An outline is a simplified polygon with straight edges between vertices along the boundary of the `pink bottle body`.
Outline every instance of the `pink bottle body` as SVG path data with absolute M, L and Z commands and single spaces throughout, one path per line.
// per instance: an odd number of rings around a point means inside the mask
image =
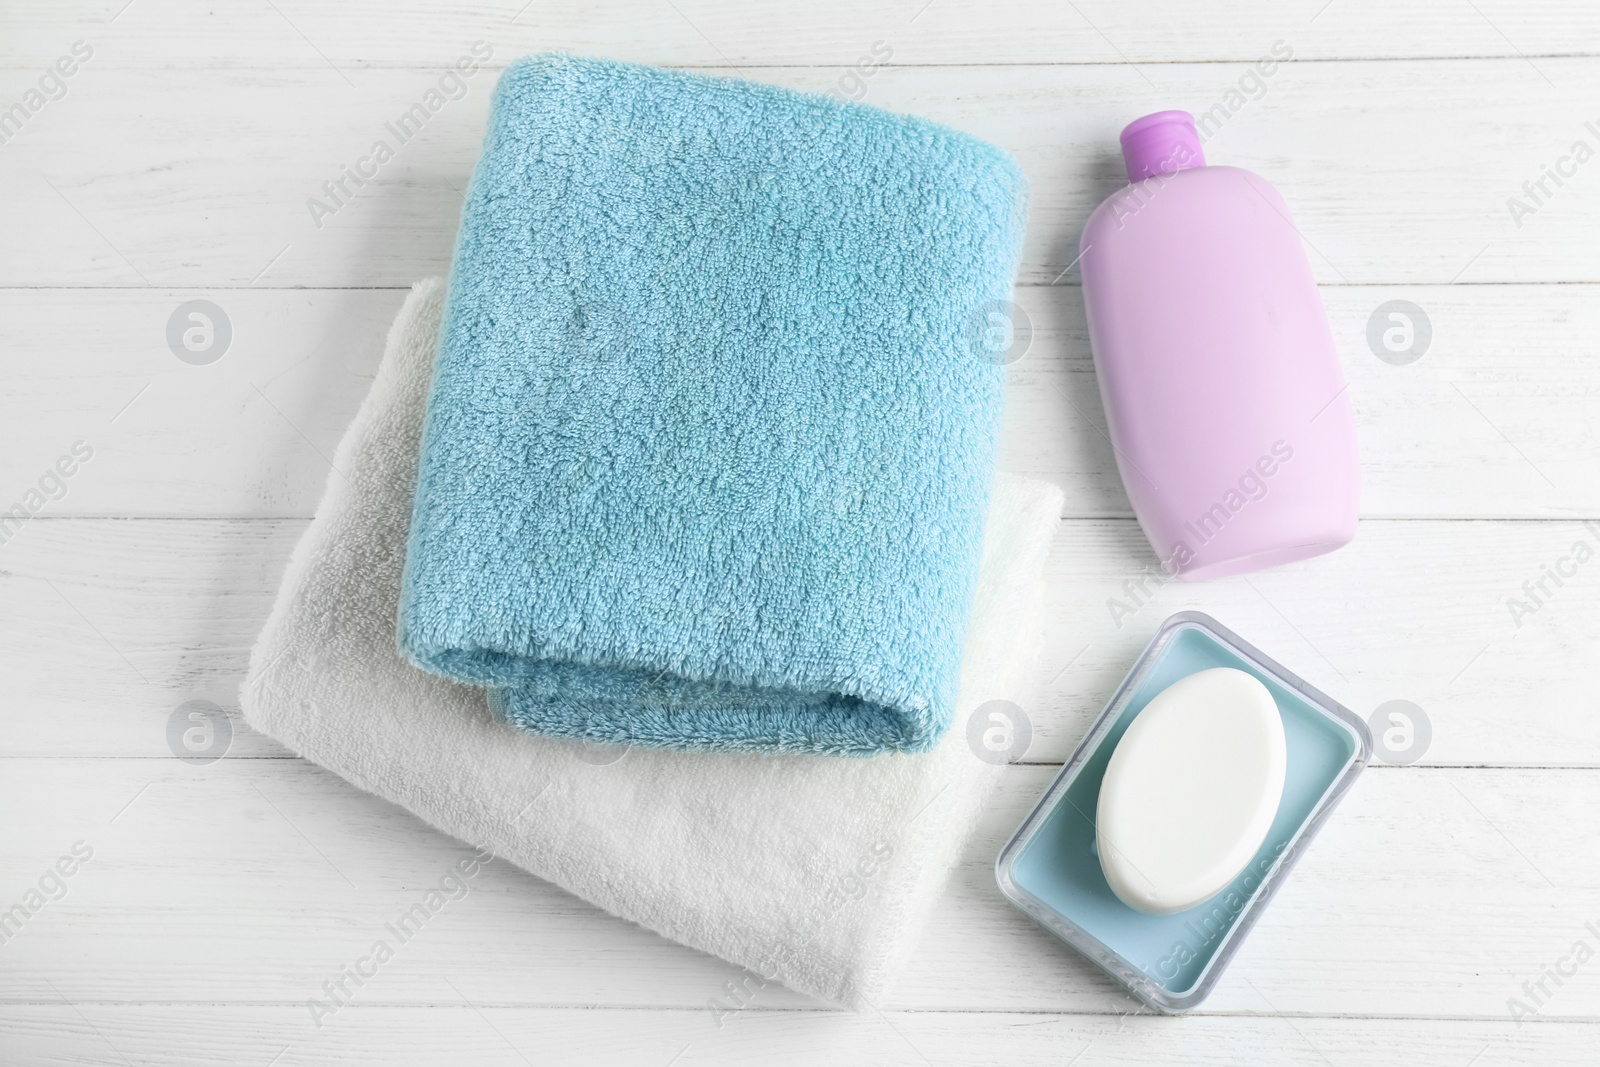
M 1122 135 L 1130 176 L 1143 175 L 1102 203 L 1087 222 L 1080 245 L 1083 286 L 1096 369 L 1121 476 L 1141 526 L 1167 573 L 1189 580 L 1243 573 L 1332 551 L 1353 539 L 1359 513 L 1359 464 L 1351 405 L 1310 264 L 1283 200 L 1265 180 L 1240 168 L 1204 166 L 1191 118 L 1183 112 L 1162 112 L 1132 124 Z

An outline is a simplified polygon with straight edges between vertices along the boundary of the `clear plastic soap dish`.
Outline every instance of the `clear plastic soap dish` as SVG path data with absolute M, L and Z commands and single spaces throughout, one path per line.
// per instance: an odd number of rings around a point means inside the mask
M 1366 723 L 1207 615 L 1186 611 L 1166 619 L 1054 782 L 999 855 L 995 872 L 1001 891 L 1018 908 L 1094 962 L 1146 1004 L 1165 1013 L 1182 1013 L 1203 1001 L 1305 848 L 1370 758 L 1373 744 Z M 1264 682 L 1283 716 L 1287 751 L 1285 786 L 1277 814 L 1256 857 L 1226 889 L 1191 909 L 1168 916 L 1137 912 L 1118 899 L 1105 880 L 1096 854 L 1094 818 L 1102 776 L 1122 733 L 1150 700 L 1180 678 L 1214 667 L 1236 667 Z

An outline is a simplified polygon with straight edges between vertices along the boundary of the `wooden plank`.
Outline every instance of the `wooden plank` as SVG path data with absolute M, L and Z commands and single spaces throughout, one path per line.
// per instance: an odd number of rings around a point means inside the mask
M 41 515 L 308 517 L 313 514 L 334 448 L 370 384 L 390 321 L 404 294 L 398 290 L 11 290 L 0 290 L 0 316 L 8 327 L 9 376 L 0 404 L 0 506 L 11 506 L 80 438 L 96 453 Z M 1592 416 L 1600 400 L 1600 291 L 1594 286 L 1325 287 L 1323 292 L 1348 378 L 1362 447 L 1364 515 L 1391 518 L 1600 517 L 1600 433 Z M 1071 517 L 1125 517 L 1131 514 L 1108 444 L 1077 286 L 1020 288 L 1017 299 L 1034 332 L 1028 352 L 1011 370 L 1002 466 L 1060 484 Z M 179 306 L 198 297 L 218 304 L 231 326 L 232 343 L 218 363 L 198 367 L 181 362 L 168 347 L 164 328 Z M 1403 367 L 1379 361 L 1367 341 L 1367 324 L 1379 307 L 1396 298 L 1414 302 L 1428 315 L 1433 341 L 1421 360 Z M 1530 359 L 1527 323 L 1540 322 L 1537 359 Z
M 1452 4 L 1400 5 L 1367 0 L 1309 0 L 1268 9 L 1242 0 L 1212 0 L 1187 5 L 1176 0 L 1128 6 L 1102 0 L 1064 5 L 1029 4 L 1023 0 L 902 0 L 861 4 L 827 0 L 786 9 L 694 0 L 642 5 L 618 0 L 528 4 L 523 0 L 466 3 L 443 9 L 414 0 L 319 5 L 306 0 L 221 8 L 202 20 L 180 5 L 141 5 L 118 15 L 126 0 L 35 1 L 13 5 L 8 25 L 8 66 L 44 67 L 75 37 L 105 42 L 105 65 L 234 67 L 258 65 L 338 68 L 354 76 L 372 65 L 441 65 L 453 59 L 453 38 L 483 36 L 514 52 L 560 49 L 643 62 L 746 65 L 850 63 L 877 38 L 892 43 L 896 62 L 969 64 L 1173 62 L 1256 59 L 1275 39 L 1286 39 L 1303 59 L 1592 55 L 1600 53 L 1600 22 L 1591 6 L 1570 0 L 1529 5 L 1503 0 L 1481 0 L 1465 11 Z
M 1032 214 L 1021 274 L 1030 283 L 1054 282 L 1076 256 L 1077 235 L 1090 210 L 1124 183 L 1116 148 L 1119 127 L 1141 113 L 1176 105 L 1207 113 L 1221 102 L 1206 149 L 1213 161 L 1257 170 L 1282 189 L 1326 284 L 1600 281 L 1600 205 L 1594 168 L 1561 164 L 1571 175 L 1559 189 L 1541 176 L 1584 140 L 1592 153 L 1600 138 L 1586 127 L 1600 83 L 1600 67 L 1579 58 L 1540 59 L 1541 75 L 1520 58 L 1490 60 L 1296 63 L 1280 65 L 1255 99 L 1230 97 L 1247 68 L 1232 64 L 881 68 L 866 85 L 867 102 L 953 124 L 1014 152 L 1030 179 Z M 493 72 L 481 70 L 404 145 L 385 126 L 437 85 L 436 71 L 370 69 L 350 84 L 329 68 L 115 70 L 88 65 L 75 76 L 70 94 L 37 113 L 4 148 L 8 164 L 0 174 L 0 223 L 19 254 L 0 263 L 0 286 L 402 286 L 445 267 L 464 190 L 478 150 Z M 382 138 L 396 154 L 330 218 L 312 210 L 309 202 Z M 767 68 L 749 73 L 796 88 L 826 92 L 842 75 L 836 68 Z M 474 36 L 465 32 L 447 47 L 464 56 Z M 1521 197 L 1534 215 L 1513 217 L 1508 203 Z M 1472 166 L 1460 165 L 1462 146 L 1471 146 Z M 1544 179 L 1544 196 L 1522 188 Z
M 1593 1023 L 1508 1027 L 1497 1023 L 1398 1019 L 1191 1018 L 1182 1022 L 1139 1015 L 1120 1018 L 994 1013 L 889 1012 L 858 1015 L 751 1009 L 717 1029 L 705 1013 L 638 1009 L 544 1009 L 463 1004 L 440 977 L 440 1003 L 429 1008 L 352 1006 L 319 1031 L 310 1026 L 303 1008 L 282 1006 L 45 1004 L 5 1007 L 0 1032 L 19 1061 L 38 1067 L 126 1067 L 126 1062 L 182 1062 L 202 1067 L 274 1062 L 279 1067 L 337 1062 L 351 1067 L 462 1062 L 489 1067 L 525 1067 L 530 1063 L 634 1064 L 677 1061 L 685 1065 L 812 1064 L 925 1067 L 929 1064 L 1066 1064 L 1077 1054 L 1085 1064 L 1140 1067 L 1153 1063 L 1271 1063 L 1285 1067 L 1387 1067 L 1397 1062 L 1419 1067 L 1460 1067 L 1479 1055 L 1481 1064 L 1536 1063 L 1550 1067 L 1591 1065 L 1600 1027 Z
M 1353 544 L 1327 557 L 1259 574 L 1207 583 L 1152 582 L 1147 547 L 1133 523 L 1065 523 L 1050 563 L 1045 677 L 1054 679 L 1040 703 L 1037 759 L 1053 760 L 1069 752 L 1164 617 L 1182 609 L 1208 612 L 1365 719 L 1392 699 L 1419 704 L 1432 723 L 1432 740 L 1422 759 L 1433 764 L 1593 765 L 1600 760 L 1600 729 L 1594 725 L 1597 704 L 1589 674 L 1600 645 L 1600 568 L 1591 567 L 1541 599 L 1532 614 L 1513 615 L 1509 600 L 1532 607 L 1523 583 L 1537 581 L 1582 538 L 1594 549 L 1594 530 L 1569 523 L 1365 523 Z
M 1147 548 L 1131 520 L 1063 522 L 1046 577 L 1046 635 L 1037 674 L 1044 692 L 1025 709 L 1035 736 L 1025 760 L 1054 763 L 1066 757 L 1162 619 L 1185 608 L 1207 611 L 1364 717 L 1389 700 L 1418 703 L 1432 723 L 1423 763 L 1600 767 L 1600 710 L 1591 675 L 1600 645 L 1600 563 L 1587 562 L 1530 613 L 1516 618 L 1506 604 L 1514 597 L 1531 608 L 1523 583 L 1536 581 L 1582 537 L 1595 544 L 1596 532 L 1568 522 L 1366 522 L 1354 544 L 1331 556 L 1248 577 L 1199 584 L 1146 582 L 1138 604 L 1125 584 L 1147 578 Z M 37 520 L 0 549 L 0 583 L 8 610 L 0 618 L 0 692 L 0 754 L 169 756 L 165 725 L 176 707 L 192 698 L 232 707 L 254 638 L 266 617 L 302 521 Z M 282 751 L 245 731 L 234 742 L 237 755 L 276 754 Z
M 455 1004 L 443 974 L 473 1003 L 530 1006 L 622 1005 L 702 1010 L 742 976 L 734 968 L 622 923 L 503 863 L 489 863 L 466 892 L 402 944 L 385 929 L 469 851 L 406 814 L 299 760 L 227 760 L 204 767 L 135 759 L 10 759 L 0 785 L 7 810 L 31 809 L 0 844 L 0 900 L 14 901 L 79 840 L 93 854 L 67 882 L 68 890 L 12 933 L 0 958 L 0 1001 L 46 1004 L 56 1000 L 50 986 L 83 1001 L 239 1002 L 301 1006 L 379 939 L 393 941 L 394 956 L 353 997 L 358 1004 Z M 1367 773 L 1302 861 L 1206 1005 L 1206 1012 L 1476 1018 L 1514 1030 L 1507 1002 L 1584 941 L 1595 949 L 1597 880 L 1587 836 L 1600 795 L 1600 774 L 1586 770 L 1399 769 Z M 1054 774 L 1054 767 L 1009 768 L 887 1009 L 1125 1013 L 1136 1006 L 1105 977 L 1009 907 L 993 885 L 992 858 Z M 1590 963 L 1540 997 L 1539 1019 L 1598 1021 L 1600 968 Z M 745 999 L 762 1008 L 805 1007 L 804 998 L 770 986 Z
M 1363 516 L 1392 518 L 1592 517 L 1600 514 L 1600 439 L 1594 415 L 1600 408 L 1600 303 L 1594 286 L 1495 285 L 1491 286 L 1325 286 L 1321 291 L 1349 385 L 1361 449 Z M 1063 286 L 1019 289 L 1018 303 L 1035 331 L 1032 347 L 1011 369 L 1002 466 L 1054 482 L 1064 489 L 1068 517 L 1131 515 L 1108 437 L 1078 287 Z M 1417 361 L 1398 366 L 1380 359 L 1368 339 L 1369 323 L 1396 299 L 1421 309 L 1432 339 Z M 1537 358 L 1530 358 L 1527 322 L 1540 322 Z
M 39 515 L 309 516 L 314 513 L 338 441 L 372 382 L 390 324 L 405 295 L 404 290 L 236 290 L 208 292 L 105 289 L 0 291 L 0 312 L 8 325 L 10 370 L 0 405 L 0 482 L 8 495 L 0 509 L 17 502 L 79 440 L 94 453 L 67 482 L 65 495 L 42 505 Z M 181 362 L 167 345 L 167 322 L 183 304 L 200 296 L 215 303 L 232 336 L 219 361 L 201 366 Z
M 1311 0 L 1270 10 L 1244 0 L 1146 3 L 916 0 L 761 9 L 710 0 L 474 0 L 445 9 L 418 1 L 193 6 L 119 0 L 17 0 L 0 35 L 0 110 L 17 101 L 81 39 L 95 54 L 0 150 L 0 313 L 8 362 L 0 410 L 0 510 L 21 499 L 77 440 L 96 450 L 29 527 L 0 545 L 0 812 L 0 908 L 15 903 L 76 840 L 96 855 L 0 952 L 0 1060 L 21 1063 L 595 1062 L 1589 1064 L 1600 1032 L 1600 971 L 1591 959 L 1555 986 L 1578 941 L 1600 949 L 1591 827 L 1600 785 L 1600 709 L 1584 671 L 1600 643 L 1594 567 L 1547 578 L 1600 512 L 1595 353 L 1600 203 L 1587 162 L 1558 187 L 1544 169 L 1599 144 L 1599 8 L 1574 0 L 1413 5 Z M 550 48 L 702 69 L 850 96 L 968 128 L 1017 154 L 1034 187 L 1020 302 L 1036 326 L 1034 349 L 1013 369 L 1003 465 L 1061 483 L 1068 503 L 1048 581 L 1049 616 L 1028 766 L 1009 768 L 901 986 L 881 1012 L 845 1016 L 770 986 L 732 1016 L 712 1012 L 747 975 L 611 918 L 499 862 L 321 1030 L 304 1003 L 466 849 L 244 730 L 222 762 L 199 768 L 169 758 L 168 717 L 191 697 L 229 706 L 293 542 L 314 509 L 333 447 L 365 391 L 404 284 L 445 269 L 494 74 L 513 55 Z M 1120 183 L 1114 134 L 1129 117 L 1162 107 L 1214 108 L 1210 158 L 1264 173 L 1294 205 L 1330 310 L 1360 423 L 1367 519 L 1357 544 L 1333 557 L 1245 579 L 1191 587 L 1144 581 L 1148 560 L 1105 443 L 1071 260 L 1084 216 Z M 1162 616 L 1186 606 L 1209 610 L 1363 714 L 1390 698 L 1417 700 L 1432 717 L 1434 737 L 1418 768 L 1369 770 L 1287 887 L 1202 1015 L 1180 1022 L 1139 1014 L 1108 980 L 1001 903 L 991 861 Z M 469 89 L 319 230 L 306 204 L 478 39 L 495 52 Z M 221 304 L 237 329 L 227 358 L 209 367 L 180 364 L 162 337 L 175 306 L 198 297 Z M 1367 348 L 1368 317 L 1389 299 L 1415 301 L 1433 321 L 1433 349 L 1413 366 L 1384 365 Z M 1517 1025 L 1509 1002 L 1542 980 L 1551 988 L 1541 1016 Z M 1295 57 L 1256 84 L 1248 66 L 1280 41 Z

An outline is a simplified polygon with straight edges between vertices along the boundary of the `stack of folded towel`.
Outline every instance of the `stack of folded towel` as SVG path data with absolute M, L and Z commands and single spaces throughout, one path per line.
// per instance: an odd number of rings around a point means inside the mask
M 247 721 L 314 761 L 618 915 L 832 1002 L 861 1007 L 885 992 L 909 952 L 995 773 L 949 725 L 991 698 L 1023 699 L 1039 577 L 1060 503 L 1053 487 L 992 474 L 1003 372 L 971 348 L 974 316 L 1008 294 L 1022 229 L 1021 183 L 1013 163 L 981 142 L 924 122 L 764 86 L 562 56 L 515 63 L 502 78 L 465 211 L 450 283 L 419 283 L 395 323 L 377 381 L 340 448 L 333 481 L 291 564 L 241 697 Z

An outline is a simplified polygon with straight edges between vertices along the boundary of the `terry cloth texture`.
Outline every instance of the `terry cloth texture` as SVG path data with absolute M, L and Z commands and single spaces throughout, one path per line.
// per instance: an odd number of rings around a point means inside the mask
M 983 142 L 924 121 L 763 85 L 561 55 L 517 61 L 501 77 L 458 239 L 426 426 L 400 618 L 401 649 L 421 668 L 476 685 L 502 688 L 507 721 L 538 732 L 637 745 L 856 753 L 929 748 L 950 722 L 993 471 L 1004 374 L 975 342 L 990 310 L 1008 297 L 1024 224 L 1023 181 L 1010 158 Z
M 483 692 L 409 666 L 395 651 L 395 619 L 422 419 L 442 300 L 442 282 L 417 285 L 392 330 L 382 371 L 335 455 L 337 470 L 289 565 L 274 610 L 254 650 L 240 704 L 250 725 L 369 792 L 405 807 L 441 830 L 501 857 L 623 918 L 832 1003 L 859 1007 L 884 995 L 905 960 L 997 772 L 970 750 L 963 726 L 929 752 L 847 760 L 807 754 L 701 753 L 588 745 L 514 729 L 490 717 Z M 1041 574 L 1062 499 L 1055 487 L 1004 475 L 996 483 L 958 698 L 963 724 L 988 699 L 1028 702 Z

